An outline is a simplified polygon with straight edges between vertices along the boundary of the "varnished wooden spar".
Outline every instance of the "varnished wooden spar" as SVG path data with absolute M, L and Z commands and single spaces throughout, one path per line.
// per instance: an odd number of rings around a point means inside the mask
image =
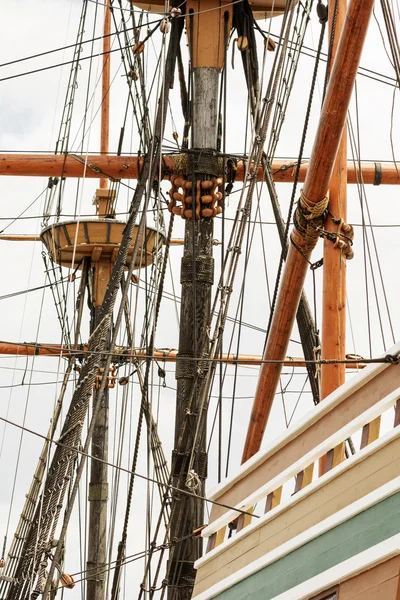
M 27 242 L 25 241 L 31 242 L 42 241 L 41 235 L 21 234 L 0 234 L 0 240 L 7 241 L 18 241 L 18 242 L 22 241 Z M 180 246 L 184 244 L 184 238 L 176 238 L 170 240 L 170 245 L 175 246 Z M 214 243 L 216 245 L 221 245 L 221 242 L 215 240 Z
M 340 141 L 361 54 L 374 2 L 370 0 L 351 0 L 323 106 L 303 191 L 310 209 L 323 200 L 327 193 L 334 163 Z M 308 241 L 308 248 L 305 247 L 306 242 L 303 235 L 295 228 L 291 235 L 292 243 L 290 247 L 282 277 L 275 309 L 264 355 L 265 360 L 281 360 L 285 357 L 302 289 L 309 265 L 307 260 L 317 240 Z M 242 462 L 246 461 L 259 450 L 281 372 L 281 364 L 264 363 L 261 369 L 243 453 Z
M 7 176 L 27 176 L 79 178 L 77 177 L 98 178 L 103 172 L 110 179 L 114 180 L 125 179 L 136 179 L 143 164 L 143 158 L 132 156 L 88 155 L 86 164 L 84 156 L 70 154 L 66 156 L 50 154 L 0 154 L 0 175 Z M 361 162 L 361 175 L 358 169 L 354 167 L 353 161 L 348 161 L 347 166 L 347 183 L 352 184 L 359 183 L 361 179 L 365 184 L 378 185 L 400 185 L 399 173 L 393 163 L 367 162 Z M 296 163 L 289 159 L 275 159 L 272 164 L 274 182 L 293 183 Z M 172 155 L 163 155 L 163 163 L 166 170 L 173 171 L 174 165 L 174 159 Z M 238 167 L 235 181 L 242 181 L 245 173 L 245 165 L 243 161 L 238 161 Z M 299 176 L 299 182 L 304 182 L 310 162 L 306 161 L 301 166 Z M 258 180 L 263 180 L 263 170 L 260 166 L 258 173 Z M 164 179 L 169 179 L 166 174 Z
M 111 12 L 108 5 L 108 0 L 107 0 L 105 4 L 103 47 L 103 61 L 102 84 L 101 122 L 101 127 L 100 150 L 102 155 L 107 155 L 109 151 L 109 126 L 110 104 L 110 56 L 111 38 L 110 34 L 111 30 Z M 107 189 L 108 185 L 108 178 L 104 176 L 100 178 L 100 189 Z
M 67 348 L 54 344 L 22 344 L 7 342 L 0 342 L 0 355 L 46 356 L 58 357 L 61 355 L 66 358 L 73 356 L 83 356 L 87 351 L 87 345 L 82 345 L 75 350 L 71 351 Z M 223 354 L 220 360 L 227 364 L 247 366 L 259 366 L 262 361 L 262 356 L 241 354 L 237 355 L 231 354 Z M 136 349 L 132 354 L 129 348 L 119 347 L 115 349 L 115 360 L 121 359 L 128 360 L 146 358 L 146 351 L 142 349 Z M 172 363 L 176 363 L 178 351 L 174 349 L 164 349 L 160 350 L 155 350 L 152 355 L 155 359 Z M 286 357 L 283 362 L 283 366 L 289 367 L 304 368 L 306 365 L 304 359 L 296 357 Z M 362 362 L 352 362 L 346 363 L 346 367 L 350 369 L 362 369 L 367 365 Z
M 340 359 L 345 356 L 346 334 L 346 275 L 347 261 L 345 253 L 325 238 L 324 242 L 323 261 L 322 327 L 321 332 L 321 354 L 322 358 L 330 356 Z M 347 154 L 347 128 L 345 124 L 330 183 L 330 211 L 334 217 L 347 221 L 347 185 L 346 176 Z M 341 364 L 330 365 L 322 364 L 321 369 L 321 401 L 327 397 L 345 382 L 345 365 Z M 335 3 L 329 3 L 329 30 L 330 36 L 335 22 L 332 49 L 332 61 L 335 57 L 346 14 L 347 0 L 340 0 Z M 344 459 L 344 443 L 330 451 L 328 460 L 326 455 L 320 459 L 320 475 L 327 469 L 335 466 Z M 339 226 L 333 222 L 332 217 L 328 215 L 325 225 L 326 231 L 337 232 Z

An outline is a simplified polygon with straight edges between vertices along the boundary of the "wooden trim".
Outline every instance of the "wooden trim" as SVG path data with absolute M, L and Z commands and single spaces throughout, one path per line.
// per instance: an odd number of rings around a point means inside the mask
M 400 491 L 400 477 L 393 478 L 393 473 L 398 471 L 398 460 L 391 466 L 393 453 L 397 454 L 399 446 L 399 439 L 382 449 L 374 456 L 367 456 L 361 463 L 355 464 L 349 469 L 344 469 L 343 465 L 338 469 L 339 473 L 331 472 L 324 477 L 328 480 L 321 485 L 321 479 L 316 480 L 314 484 L 290 498 L 288 502 L 279 506 L 275 511 L 266 514 L 246 529 L 236 535 L 226 544 L 199 559 L 194 566 L 198 569 L 198 576 L 200 581 L 225 564 L 224 553 L 231 561 L 246 552 L 248 562 L 254 565 L 254 572 L 292 551 L 388 497 Z M 258 557 L 251 556 L 251 548 L 257 548 Z M 279 535 L 280 539 L 271 543 L 271 537 Z M 374 466 L 370 462 L 376 457 Z M 296 525 L 301 521 L 300 528 Z M 295 523 L 296 529 L 292 530 Z M 284 536 L 279 534 L 284 531 Z
M 339 428 L 356 417 L 360 413 L 400 385 L 400 370 L 397 366 L 379 365 L 368 366 L 360 375 L 346 382 L 343 386 L 296 423 L 268 446 L 265 451 L 260 452 L 239 469 L 239 473 L 223 482 L 209 494 L 209 498 L 234 507 L 252 490 L 269 481 L 316 445 Z M 210 524 L 225 513 L 226 509 L 213 504 L 209 521 Z M 393 353 L 400 351 L 400 345 L 393 348 Z
M 313 408 L 307 414 L 292 425 L 281 435 L 268 444 L 265 450 L 260 451 L 244 464 L 240 466 L 238 473 L 227 478 L 215 487 L 210 493 L 208 497 L 214 500 L 221 499 L 224 493 L 231 489 L 238 481 L 247 477 L 269 458 L 293 441 L 340 405 L 344 403 L 347 399 L 361 390 L 364 398 L 366 394 L 365 386 L 388 369 L 393 370 L 393 365 L 386 363 L 368 365 L 363 371 L 348 381 L 339 389 L 332 393 L 324 402 Z M 397 354 L 400 350 L 400 342 L 387 351 L 390 354 Z M 393 386 L 389 388 L 386 384 L 384 395 L 393 390 Z M 379 382 L 381 388 L 384 382 Z M 341 405 L 339 410 L 343 413 Z
M 291 477 L 295 477 L 299 472 L 317 460 L 326 453 L 329 449 L 338 445 L 341 441 L 346 439 L 352 435 L 366 424 L 376 418 L 388 409 L 396 404 L 400 394 L 400 388 L 391 393 L 369 409 L 360 415 L 330 436 L 299 459 L 263 485 L 234 505 L 236 509 L 245 510 L 254 505 L 276 489 L 288 481 Z M 202 532 L 202 537 L 207 537 L 237 517 L 237 511 L 233 509 L 229 509 L 217 519 L 208 525 Z M 386 443 L 391 439 L 400 435 L 400 430 L 392 429 L 388 434 L 377 440 L 361 451 L 347 460 L 346 465 L 351 464 L 364 455 L 363 453 L 372 448 L 377 448 Z
M 381 563 L 386 559 L 396 556 L 400 553 L 400 533 L 346 560 L 316 576 L 313 577 L 291 589 L 275 597 L 274 600 L 309 600 L 313 595 L 352 577 L 363 571 Z M 203 592 L 192 597 L 197 600 L 208 600 L 217 596 L 237 583 L 255 572 L 254 563 L 244 568 Z

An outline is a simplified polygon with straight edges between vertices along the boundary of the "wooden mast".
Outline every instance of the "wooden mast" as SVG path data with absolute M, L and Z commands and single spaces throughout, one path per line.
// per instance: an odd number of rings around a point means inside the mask
M 323 225 L 326 199 L 333 167 L 339 145 L 364 41 L 373 6 L 373 0 L 351 0 L 324 102 L 310 162 L 298 209 L 295 216 L 297 227 L 292 230 L 291 243 L 279 290 L 278 298 L 264 355 L 265 360 L 276 359 L 283 359 L 286 353 L 301 293 L 308 267 L 307 261 L 318 239 L 315 226 Z M 281 372 L 281 365 L 265 363 L 261 369 L 242 459 L 243 463 L 259 450 Z M 308 225 L 310 219 L 314 219 L 312 225 Z
M 88 498 L 89 502 L 89 519 L 87 557 L 87 600 L 104 600 L 105 596 L 107 552 L 107 511 L 108 489 L 108 446 L 109 396 L 107 385 L 102 397 L 97 419 L 93 432 L 91 447 L 91 455 L 97 460 L 91 459 L 90 466 L 90 477 Z M 100 146 L 102 154 L 107 154 L 109 150 L 109 123 L 110 49 L 111 13 L 109 6 L 109 0 L 106 0 L 104 8 L 102 83 L 101 126 Z M 110 280 L 112 267 L 110 257 L 105 258 L 100 256 L 95 262 L 92 256 L 90 268 L 93 272 L 93 296 L 91 304 L 91 317 L 90 332 L 93 332 L 101 320 L 100 309 L 106 289 Z M 113 199 L 109 197 L 108 178 L 103 176 L 100 180 L 100 188 L 96 193 L 95 202 L 98 216 L 100 217 L 112 212 Z M 97 385 L 93 391 L 93 405 L 96 404 Z M 107 377 L 108 373 L 103 374 Z
M 322 328 L 321 335 L 322 358 L 344 359 L 346 351 L 346 254 L 324 237 L 323 264 Z M 346 222 L 347 218 L 347 127 L 345 123 L 331 179 L 329 190 L 330 213 L 334 216 L 335 220 L 339 219 Z M 329 12 L 329 20 L 330 40 L 332 40 L 331 60 L 334 60 L 346 14 L 347 0 L 329 0 L 328 6 Z M 332 392 L 345 382 L 345 365 L 339 364 L 332 365 L 321 364 L 321 401 Z M 320 464 L 320 470 L 321 474 L 342 460 L 344 456 L 344 443 L 329 452 L 329 460 L 321 459 Z M 336 233 L 340 225 L 333 222 L 332 217 L 328 215 L 325 224 L 325 230 Z
M 173 485 L 187 487 L 189 458 L 195 441 L 196 423 L 200 417 L 197 395 L 199 383 L 197 376 L 198 366 L 194 358 L 207 351 L 207 326 L 210 316 L 214 265 L 213 255 L 213 216 L 207 215 L 211 205 L 203 203 L 202 197 L 215 190 L 218 174 L 218 161 L 214 152 L 217 146 L 218 101 L 220 72 L 224 64 L 225 49 L 230 29 L 232 6 L 225 7 L 215 0 L 189 0 L 186 4 L 186 23 L 189 41 L 193 87 L 192 120 L 192 150 L 197 151 L 189 155 L 184 181 L 173 179 L 173 185 L 182 187 L 183 194 L 190 194 L 191 200 L 187 201 L 182 214 L 186 218 L 183 257 L 181 263 L 181 302 L 179 348 L 176 372 L 177 385 L 174 453 L 172 459 Z M 168 568 L 168 600 L 187 600 L 191 598 L 195 577 L 194 563 L 202 554 L 201 539 L 192 538 L 192 531 L 202 525 L 204 517 L 204 501 L 175 493 L 172 499 L 171 522 L 171 539 L 186 540 L 172 548 Z M 202 432 L 194 460 L 193 469 L 197 487 L 193 488 L 203 497 L 207 465 L 205 432 Z M 194 389 L 194 401 L 189 412 L 186 405 Z M 182 437 L 185 426 L 188 433 Z

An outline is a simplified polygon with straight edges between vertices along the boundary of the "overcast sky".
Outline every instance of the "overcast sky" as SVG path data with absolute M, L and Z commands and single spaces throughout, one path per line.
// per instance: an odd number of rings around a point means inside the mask
M 0 67 L 0 152 L 54 152 L 68 80 L 69 65 L 11 79 L 5 78 L 72 59 L 72 48 L 40 58 Z M 398 187 L 369 187 L 366 191 L 369 214 L 373 224 L 378 260 L 370 232 L 368 238 L 381 314 L 381 327 L 376 305 L 372 278 L 368 276 L 372 355 L 378 356 L 393 343 L 379 275 L 381 271 L 396 340 L 400 330 L 399 291 L 397 258 L 400 221 Z M 75 43 L 82 4 L 80 0 L 19 0 L 2 5 L 1 64 Z M 65 364 L 54 358 L 0 358 L 0 414 L 41 434 L 47 433 L 52 410 Z M 255 228 L 246 287 L 243 321 L 260 329 L 242 327 L 240 353 L 262 354 L 269 311 L 268 286 L 273 290 L 280 250 L 268 197 L 265 192 L 260 200 L 262 225 Z M 21 435 L 20 429 L 0 426 L 0 466 L 3 484 L 0 490 L 0 538 L 7 530 L 9 546 L 42 444 L 41 440 L 30 434 Z M 367 160 L 392 161 L 390 131 L 394 87 L 358 76 L 358 117 L 354 100 L 350 111 L 354 127 L 359 121 L 361 158 Z M 60 343 L 60 330 L 51 289 L 2 300 L 0 340 Z M 369 355 L 362 229 L 358 226 L 362 221 L 357 189 L 353 185 L 349 189 L 348 222 L 355 224 L 355 258 L 348 266 L 348 327 L 347 352 Z M 8 233 L 40 233 L 46 179 L 3 177 L 0 181 L 2 206 L 0 228 Z M 40 243 L 0 243 L 2 259 L 1 296 L 47 283 Z M 303 56 L 277 151 L 278 156 L 297 157 L 314 60 Z M 237 50 L 234 69 L 229 68 L 227 151 L 245 152 L 246 105 L 245 84 Z M 258 369 L 241 367 L 239 374 L 231 460 L 232 470 L 239 465 Z M 153 400 L 167 457 L 171 454 L 175 391 L 173 366 L 167 366 L 166 388 L 155 389 Z M 112 57 L 111 118 L 110 149 L 116 151 L 126 104 L 126 85 L 118 51 Z M 393 70 L 385 53 L 376 22 L 372 20 L 361 65 L 393 77 Z M 89 96 L 95 95 L 88 112 L 91 125 L 83 140 L 83 150 L 95 153 L 99 149 L 98 86 L 101 69 L 100 59 L 93 60 Z M 81 215 L 92 214 L 92 199 L 98 183 L 88 179 L 79 186 L 72 180 L 67 182 L 63 214 L 70 216 L 77 198 Z M 161 311 L 156 346 L 177 349 L 178 333 L 175 302 L 166 299 Z M 87 88 L 89 61 L 85 61 L 80 72 L 71 137 L 70 151 L 79 152 L 82 140 L 82 118 Z M 139 505 L 149 491 L 143 482 L 137 482 L 138 503 L 133 511 L 128 554 L 145 548 L 145 507 Z M 135 383 L 124 400 L 121 387 L 111 401 L 111 428 L 118 432 L 123 401 L 129 402 L 128 424 L 135 432 L 139 397 L 137 387 Z M 285 369 L 281 384 L 290 392 L 285 395 L 286 411 L 291 414 L 305 380 L 305 372 Z M 316 127 L 325 71 L 321 64 L 305 153 L 309 157 Z M 182 247 L 171 248 L 171 276 L 168 272 L 166 291 L 180 295 L 179 266 Z M 75 549 L 68 560 L 67 571 L 76 572 L 81 569 L 77 543 L 84 545 L 84 536 L 79 537 L 76 513 L 68 540 Z M 276 398 L 266 436 L 268 440 L 286 428 L 281 396 Z M 224 445 L 227 439 L 234 370 L 228 368 L 224 393 Z M 138 137 L 133 119 L 129 115 L 123 152 L 137 151 Z M 147 76 L 150 84 L 160 43 L 158 38 L 148 43 Z M 317 45 L 320 26 L 314 10 L 305 45 L 313 48 Z M 182 131 L 178 89 L 171 94 L 171 110 L 178 133 Z M 127 182 L 132 188 L 120 188 L 118 210 L 126 211 L 136 182 Z M 92 38 L 96 5 L 89 1 L 84 39 Z M 396 102 L 393 113 L 394 154 L 399 157 L 399 110 Z M 282 183 L 278 188 L 283 214 L 288 212 L 291 186 Z M 295 417 L 312 409 L 311 395 L 306 387 Z M 317 319 L 320 324 L 322 269 L 316 272 Z M 301 356 L 296 329 L 287 354 Z M 234 217 L 238 194 L 232 194 L 226 213 L 228 219 Z M 139 345 L 140 317 L 143 312 L 143 293 L 138 294 L 137 341 Z M 120 436 L 111 431 L 110 461 L 116 461 L 115 446 Z M 127 467 L 133 436 L 125 443 L 122 464 Z M 132 564 L 128 581 L 137 585 L 140 568 Z M 146 449 L 144 443 L 138 471 L 146 474 Z M 123 511 L 126 477 L 122 475 L 119 506 Z M 305 285 L 309 298 L 313 299 L 313 280 L 310 272 Z M 211 486 L 216 483 L 215 456 L 210 460 Z M 173 237 L 183 237 L 183 223 L 177 219 Z M 169 141 L 174 127 L 169 113 L 166 134 Z M 221 240 L 221 219 L 216 219 L 215 238 Z M 235 291 L 230 314 L 235 315 L 239 295 Z M 24 216 L 38 217 L 10 222 L 24 210 Z M 321 242 L 312 256 L 316 260 L 322 256 Z M 70 286 L 68 293 L 72 307 L 76 287 Z M 115 540 L 120 540 L 121 518 L 117 522 Z M 78 585 L 68 596 L 78 598 L 81 591 Z M 232 326 L 228 324 L 225 345 L 227 350 Z M 85 44 L 82 56 L 89 55 L 90 44 Z M 264 270 L 264 251 L 268 267 L 268 281 Z M 210 413 L 213 418 L 216 400 L 212 399 Z M 240 269 L 237 281 L 238 289 L 244 274 Z M 268 55 L 266 78 L 273 58 Z M 101 50 L 97 41 L 93 49 L 94 55 Z M 280 20 L 276 20 L 272 29 L 278 32 Z M 220 249 L 216 246 L 215 257 L 219 264 Z M 150 105 L 152 115 L 155 107 L 153 94 Z M 215 435 L 211 447 L 214 451 L 217 445 Z M 99 22 L 94 32 L 102 34 Z M 384 26 L 378 8 L 376 16 Z M 227 236 L 232 222 L 227 220 Z M 84 506 L 84 491 L 79 499 Z

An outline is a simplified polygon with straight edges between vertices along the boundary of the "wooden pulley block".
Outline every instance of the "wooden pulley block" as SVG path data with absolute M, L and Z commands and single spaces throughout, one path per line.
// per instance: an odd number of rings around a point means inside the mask
M 62 573 L 60 576 L 60 581 L 62 586 L 68 589 L 73 589 L 75 585 L 75 582 L 72 576 L 66 573 Z
M 248 40 L 247 36 L 239 36 L 237 40 L 237 45 L 239 50 L 243 52 L 247 50 L 248 48 Z
M 269 51 L 275 51 L 276 46 L 276 42 L 271 38 L 269 37 L 264 40 L 264 44 L 268 52 Z
M 170 26 L 170 24 L 168 20 L 167 19 L 163 19 L 161 23 L 160 28 L 161 32 L 165 34 L 169 32 Z
M 142 53 L 144 49 L 144 42 L 139 41 L 139 42 L 134 44 L 132 48 L 133 54 L 136 56 Z

